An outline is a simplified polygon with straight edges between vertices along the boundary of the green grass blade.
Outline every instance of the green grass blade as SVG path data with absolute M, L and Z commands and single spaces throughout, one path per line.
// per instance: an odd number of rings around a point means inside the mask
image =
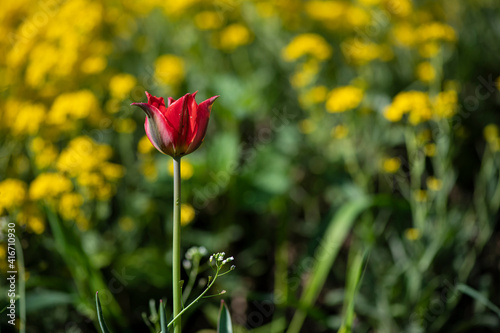
M 349 265 L 347 276 L 347 284 L 344 299 L 344 309 L 343 322 L 339 332 L 346 333 L 350 333 L 352 330 L 352 325 L 354 318 L 354 299 L 357 293 L 362 274 L 363 269 L 363 265 L 365 261 L 367 252 L 360 252 L 356 249 L 352 248 L 351 253 L 354 257 L 351 261 Z
M 300 299 L 301 309 L 297 310 L 293 317 L 287 333 L 299 333 L 305 319 L 307 315 L 304 309 L 312 306 L 316 300 L 331 270 L 336 257 L 356 218 L 360 213 L 372 205 L 373 201 L 369 198 L 365 197 L 347 203 L 342 206 L 331 220 L 325 233 L 314 255 L 314 263 L 311 272 L 310 279 L 306 282 L 303 293 Z
M 221 307 L 220 309 L 218 322 L 217 333 L 231 333 L 233 332 L 232 327 L 232 325 L 230 313 L 226 305 L 222 299 L 221 301 Z
M 160 317 L 161 333 L 166 333 L 168 332 L 167 321 L 165 310 L 165 307 L 161 299 L 160 300 Z
M 492 311 L 499 317 L 500 317 L 500 308 L 487 299 L 486 297 L 474 289 L 464 284 L 460 283 L 459 283 L 456 288 L 460 291 L 476 300 L 484 305 Z
M 103 333 L 110 333 L 109 329 L 108 329 L 103 317 L 102 310 L 100 302 L 98 295 L 98 292 L 96 292 L 96 305 L 98 318 L 99 324 Z

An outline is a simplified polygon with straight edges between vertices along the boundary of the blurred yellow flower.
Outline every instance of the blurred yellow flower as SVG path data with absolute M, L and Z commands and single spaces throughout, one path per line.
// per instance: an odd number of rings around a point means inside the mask
M 349 133 L 349 129 L 344 125 L 343 125 L 339 124 L 341 125 L 337 125 L 332 129 L 331 134 L 331 136 L 335 139 L 342 139 L 346 137 Z
M 156 59 L 155 64 L 155 76 L 159 82 L 168 85 L 173 86 L 177 86 L 183 81 L 185 76 L 184 61 L 183 59 L 177 56 L 171 54 L 163 55 Z
M 344 55 L 347 61 L 357 65 L 363 65 L 368 63 L 376 59 L 386 60 L 387 57 L 390 58 L 385 48 L 381 46 L 371 42 L 367 42 L 360 38 L 351 38 L 347 39 L 341 43 L 341 48 Z
M 414 45 L 416 41 L 416 38 L 415 31 L 411 25 L 411 24 L 404 22 L 405 23 L 400 23 L 395 25 L 392 29 L 392 33 L 396 42 L 401 45 L 403 46 L 410 47 Z
M 85 90 L 69 93 L 65 93 L 58 96 L 52 105 L 47 118 L 48 124 L 58 125 L 64 128 L 71 128 L 72 122 L 74 120 L 86 118 L 92 113 L 96 112 L 100 109 L 98 100 L 91 91 Z
M 419 190 L 415 190 L 413 194 L 414 194 L 414 197 L 417 202 L 423 202 L 427 201 L 427 191 L 420 189 Z
M 111 95 L 119 99 L 125 99 L 136 85 L 137 81 L 135 77 L 129 74 L 121 73 L 123 74 L 118 74 L 113 76 L 110 80 L 109 87 Z
M 314 0 L 312 1 L 308 1 L 304 3 L 306 13 L 312 18 L 317 20 L 324 21 L 335 21 L 340 19 L 345 14 L 345 10 L 348 8 L 349 4 L 341 1 L 318 1 Z
M 308 90 L 299 97 L 300 99 L 301 104 L 305 105 L 306 106 L 319 103 L 324 102 L 326 98 L 328 93 L 328 89 L 324 86 L 315 86 Z
M 319 60 L 325 60 L 331 57 L 332 51 L 331 47 L 322 36 L 315 34 L 311 33 L 307 33 L 296 36 L 282 51 L 282 55 L 283 59 L 290 62 L 296 60 L 305 55 L 308 55 L 315 58 Z
M 147 136 L 145 135 L 139 140 L 138 145 L 138 149 L 139 153 L 144 154 L 150 153 L 151 152 L 155 150 L 155 148 L 151 143 Z
M 222 26 L 223 22 L 222 14 L 214 11 L 204 11 L 195 15 L 194 20 L 195 24 L 199 30 L 212 30 L 220 28 Z
M 194 173 L 194 169 L 192 165 L 187 158 L 182 158 L 181 161 L 181 167 L 180 165 L 181 171 L 181 178 L 184 179 L 190 179 Z M 168 170 L 170 175 L 173 176 L 174 172 L 173 164 L 173 160 L 169 160 Z
M 9 210 L 20 207 L 26 198 L 27 186 L 24 182 L 18 179 L 9 178 L 4 180 L 0 184 L 0 215 Z
M 419 229 L 415 228 L 409 228 L 405 230 L 405 236 L 408 240 L 413 241 L 418 240 L 421 236 Z
M 222 30 L 219 34 L 219 42 L 218 44 L 221 49 L 228 51 L 232 51 L 241 46 L 249 44 L 252 40 L 252 36 L 248 28 L 241 24 L 236 23 L 228 26 Z
M 452 90 L 441 92 L 433 99 L 433 105 L 434 113 L 437 118 L 450 118 L 454 116 L 456 112 L 458 103 L 458 97 L 456 91 Z
M 430 22 L 421 25 L 417 29 L 416 34 L 421 42 L 438 41 L 443 41 L 452 42 L 456 41 L 456 34 L 454 29 L 450 26 L 446 24 L 439 22 Z
M 363 98 L 363 91 L 359 88 L 352 86 L 344 86 L 333 89 L 330 93 L 326 102 L 326 108 L 328 112 L 332 113 L 336 113 L 343 112 L 356 108 L 361 102 Z
M 291 83 L 293 87 L 298 88 L 304 87 L 312 83 L 316 77 L 319 71 L 319 65 L 318 61 L 314 59 L 310 59 L 299 66 L 297 70 L 294 74 L 291 79 Z
M 432 177 L 428 177 L 426 181 L 427 187 L 429 190 L 434 191 L 439 191 L 442 187 L 442 180 L 439 179 L 431 176 Z
M 483 133 L 484 137 L 487 142 L 491 143 L 497 140 L 499 136 L 499 130 L 497 125 L 493 124 L 489 124 L 484 128 Z
M 195 216 L 195 211 L 193 207 L 191 205 L 187 204 L 181 204 L 181 212 L 180 210 L 181 216 L 181 226 L 185 226 L 192 222 Z
M 80 194 L 72 192 L 73 193 L 64 193 L 61 197 L 59 201 L 59 212 L 64 219 L 69 220 L 74 220 L 77 216 L 81 214 L 80 208 L 84 202 L 83 198 Z
M 386 158 L 383 160 L 382 167 L 384 172 L 389 173 L 395 173 L 399 170 L 401 165 L 401 161 L 400 159 L 396 157 L 391 157 L 393 158 Z
M 255 4 L 258 15 L 264 18 L 268 18 L 272 16 L 276 13 L 276 10 L 272 3 L 268 2 L 260 2 Z
M 412 2 L 411 0 L 385 0 L 385 5 L 387 9 L 390 13 L 391 14 L 401 17 L 405 17 L 411 14 L 413 9 Z
M 418 65 L 416 70 L 417 76 L 417 77 L 420 81 L 428 83 L 432 81 L 435 77 L 436 76 L 436 72 L 431 63 L 429 62 L 423 62 L 419 64 Z
M 32 135 L 36 134 L 39 130 L 41 125 L 44 121 L 46 116 L 46 108 L 42 104 L 20 103 L 13 109 L 8 109 L 15 106 L 13 105 L 7 105 L 5 112 L 8 113 L 12 113 L 12 121 L 9 125 L 11 130 L 14 135 Z
M 424 146 L 424 151 L 425 155 L 431 157 L 435 156 L 436 150 L 436 145 L 433 143 L 429 143 Z
M 390 121 L 395 122 L 401 120 L 404 114 L 409 113 L 409 121 L 413 126 L 427 120 L 431 119 L 432 116 L 431 105 L 429 97 L 426 93 L 418 91 L 408 91 L 406 92 L 402 92 L 395 96 L 391 105 L 387 106 L 384 112 L 384 116 Z
M 308 134 L 312 133 L 316 129 L 316 125 L 312 120 L 308 119 L 303 119 L 303 120 L 299 122 L 299 128 L 300 132 L 304 134 Z
M 83 73 L 88 74 L 96 74 L 101 72 L 105 69 L 107 65 L 107 61 L 105 57 L 101 56 L 93 56 L 95 57 L 90 57 L 84 60 L 80 68 Z
M 63 175 L 58 173 L 43 173 L 39 175 L 31 182 L 29 190 L 29 195 L 32 200 L 36 200 L 47 199 L 55 198 L 66 192 L 70 192 L 74 186 L 69 179 Z
M 45 223 L 43 219 L 39 216 L 28 216 L 26 223 L 27 227 L 28 225 L 29 230 L 33 231 L 36 234 L 42 234 L 45 230 Z
M 106 179 L 112 181 L 116 181 L 124 176 L 125 172 L 125 168 L 121 165 L 114 163 L 106 162 L 104 162 L 100 164 L 100 170 Z
M 115 126 L 114 126 L 117 132 L 122 133 L 133 133 L 135 130 L 137 125 L 134 119 L 130 118 L 117 118 L 115 122 Z
M 440 45 L 438 43 L 434 42 L 429 42 L 422 44 L 419 48 L 419 53 L 422 57 L 427 58 L 431 58 L 437 55 L 440 49 Z
M 148 181 L 153 182 L 157 179 L 158 173 L 154 158 L 150 158 L 145 161 L 144 162 L 141 166 L 141 171 Z M 173 173 L 173 164 L 172 167 L 172 172 L 170 173 Z M 181 162 L 182 164 L 182 159 Z

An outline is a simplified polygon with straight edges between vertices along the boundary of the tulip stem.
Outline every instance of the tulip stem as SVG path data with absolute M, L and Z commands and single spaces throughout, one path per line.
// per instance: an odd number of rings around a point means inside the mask
M 180 171 L 180 161 L 181 157 L 173 157 L 174 173 L 174 196 L 173 219 L 173 260 L 172 265 L 173 277 L 172 281 L 173 285 L 173 317 L 176 318 L 182 309 L 182 303 L 180 264 L 180 246 L 181 238 L 180 231 L 181 227 L 180 218 L 181 182 Z M 182 322 L 180 316 L 179 316 L 174 323 L 174 333 L 181 333 L 181 324 Z

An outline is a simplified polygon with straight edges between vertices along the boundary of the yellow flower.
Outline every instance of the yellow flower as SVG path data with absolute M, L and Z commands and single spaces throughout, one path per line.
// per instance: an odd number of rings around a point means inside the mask
M 422 25 L 417 28 L 416 34 L 421 42 L 438 41 L 445 41 L 452 42 L 456 41 L 456 34 L 454 29 L 450 26 L 446 24 L 439 22 L 430 22 Z
M 55 173 L 43 173 L 39 175 L 31 182 L 29 190 L 29 195 L 32 200 L 49 199 L 57 197 L 66 192 L 70 192 L 72 190 L 73 186 L 70 180 L 61 174 Z
M 291 83 L 293 87 L 298 88 L 306 86 L 313 82 L 317 75 L 319 71 L 319 65 L 318 61 L 314 59 L 311 59 L 300 65 L 298 69 L 294 74 L 291 79 Z
M 419 53 L 422 57 L 427 58 L 431 58 L 437 55 L 440 49 L 440 45 L 438 43 L 434 42 L 426 42 L 419 47 Z
M 41 104 L 22 103 L 15 109 L 11 110 L 7 109 L 6 112 L 13 112 L 15 115 L 15 117 L 10 125 L 11 130 L 14 135 L 23 135 L 27 134 L 32 135 L 36 134 L 39 130 L 41 125 L 44 121 L 46 116 L 46 108 Z
M 414 191 L 414 197 L 417 202 L 425 202 L 427 199 L 427 191 L 421 189 L 419 190 Z
M 305 105 L 305 106 L 319 103 L 324 102 L 327 96 L 328 90 L 325 86 L 315 86 L 300 96 L 300 100 L 301 104 Z
M 29 230 L 33 231 L 36 234 L 42 234 L 45 230 L 45 223 L 43 219 L 39 216 L 30 216 L 27 218 L 26 225 L 28 226 Z
M 219 47 L 224 50 L 228 51 L 232 51 L 241 46 L 249 44 L 252 40 L 251 34 L 248 28 L 241 24 L 236 23 L 228 26 L 220 32 L 219 37 Z
M 137 123 L 131 118 L 120 118 L 116 120 L 115 124 L 115 128 L 117 132 L 122 133 L 132 133 L 135 131 Z
M 435 97 L 433 101 L 434 113 L 438 118 L 450 118 L 455 115 L 457 108 L 458 101 L 458 97 L 456 91 L 452 90 L 441 92 Z
M 10 178 L 0 182 L 0 216 L 5 211 L 20 207 L 24 201 L 26 197 L 27 187 L 25 183 L 18 179 L 14 179 Z
M 185 76 L 184 61 L 183 59 L 177 56 L 169 54 L 167 54 L 159 57 L 155 62 L 155 76 L 161 83 L 172 86 L 177 86 L 183 81 Z
M 153 158 L 147 160 L 141 165 L 141 169 L 143 174 L 147 179 L 148 181 L 153 182 L 157 179 L 158 173 L 156 165 Z M 172 170 L 171 174 L 173 174 L 173 163 L 172 166 Z M 181 162 L 182 164 L 182 159 Z M 182 173 L 182 169 L 181 172 Z M 182 178 L 182 174 L 181 175 Z
M 138 146 L 138 150 L 141 154 L 145 154 L 149 153 L 155 149 L 146 135 L 144 135 L 139 141 Z
M 305 55 L 308 55 L 315 58 L 319 60 L 325 60 L 331 57 L 332 51 L 331 47 L 322 36 L 315 34 L 311 33 L 307 33 L 296 36 L 283 50 L 282 55 L 283 59 L 290 62 L 298 59 Z
M 416 41 L 416 38 L 415 31 L 411 25 L 411 24 L 404 22 L 406 23 L 401 23 L 394 26 L 392 32 L 393 35 L 396 42 L 401 45 L 406 47 L 410 47 L 414 45 Z
M 195 24 L 199 30 L 212 30 L 217 29 L 221 27 L 223 23 L 223 18 L 222 20 L 221 14 L 218 13 L 213 11 L 204 11 L 195 15 L 194 20 Z
M 314 0 L 305 2 L 305 10 L 308 15 L 312 18 L 320 21 L 329 22 L 335 21 L 341 19 L 349 5 L 346 3 L 339 1 L 318 1 Z
M 427 120 L 431 119 L 432 115 L 431 105 L 429 97 L 426 93 L 417 91 L 409 91 L 405 92 L 402 92 L 395 96 L 391 105 L 385 108 L 384 114 L 385 118 L 394 122 L 401 120 L 403 115 L 409 113 L 409 121 L 413 126 Z
M 133 75 L 123 73 L 122 74 L 118 74 L 112 77 L 109 84 L 109 87 L 111 95 L 119 99 L 125 99 L 127 96 L 136 85 L 137 81 Z
M 429 143 L 424 146 L 424 151 L 425 155 L 431 157 L 435 156 L 436 150 L 436 145 L 433 143 Z
M 382 167 L 385 173 L 395 173 L 400 169 L 401 163 L 400 159 L 396 157 L 391 157 L 393 158 L 386 158 L 383 160 Z
M 101 56 L 93 56 L 95 57 L 90 57 L 85 59 L 81 65 L 80 69 L 83 73 L 90 74 L 96 74 L 101 72 L 105 69 L 107 65 L 107 61 L 105 57 Z
M 409 228 L 405 230 L 405 236 L 408 240 L 413 241 L 418 240 L 421 236 L 419 229 L 413 228 Z
M 192 165 L 187 158 L 182 158 L 180 167 L 181 169 L 181 178 L 184 179 L 190 179 L 194 173 L 194 169 Z M 168 168 L 169 174 L 173 176 L 174 172 L 173 160 L 170 160 Z
M 309 119 L 305 119 L 299 122 L 299 130 L 304 134 L 309 134 L 313 132 L 316 128 L 316 124 L 312 121 Z
M 435 77 L 436 76 L 436 72 L 430 62 L 421 62 L 417 67 L 417 76 L 420 81 L 428 83 L 432 81 Z
M 434 191 L 439 191 L 442 187 L 442 180 L 436 178 L 431 176 L 427 178 L 426 183 L 429 190 Z
M 341 43 L 341 47 L 342 51 L 348 62 L 351 62 L 357 65 L 363 65 L 368 63 L 376 59 L 387 60 L 391 57 L 388 56 L 387 50 L 383 47 L 374 43 L 365 41 L 360 38 L 350 38 Z
M 76 193 L 66 193 L 61 196 L 59 203 L 59 211 L 62 217 L 67 220 L 74 220 L 77 216 L 81 214 L 80 208 L 84 202 L 83 198 L 80 194 Z
M 86 118 L 92 113 L 94 113 L 101 108 L 99 108 L 99 103 L 93 93 L 87 90 L 83 90 L 77 92 L 61 94 L 55 100 L 48 114 L 47 123 L 55 125 L 60 125 L 64 128 L 71 128 L 72 122 L 74 120 Z
M 359 88 L 352 86 L 345 86 L 333 89 L 330 93 L 328 98 L 326 102 L 326 108 L 328 112 L 333 113 L 345 112 L 345 111 L 356 108 L 361 102 L 363 98 L 363 91 Z
M 497 140 L 499 136 L 499 130 L 497 125 L 493 124 L 489 124 L 484 128 L 483 133 L 484 137 L 487 142 L 491 143 Z
M 189 225 L 187 224 L 191 223 L 195 216 L 195 211 L 193 207 L 191 205 L 187 204 L 181 204 L 181 211 L 180 209 L 181 217 L 181 225 L 184 226 Z
M 401 17 L 406 17 L 411 14 L 413 9 L 412 2 L 409 0 L 385 0 L 385 4 L 388 11 L 392 14 Z
M 100 169 L 105 178 L 112 181 L 116 181 L 124 176 L 125 171 L 124 167 L 118 164 L 108 162 L 104 162 L 100 164 Z
M 336 139 L 340 139 L 344 138 L 348 135 L 349 131 L 349 129 L 344 125 L 338 125 L 334 127 L 331 132 L 332 137 Z

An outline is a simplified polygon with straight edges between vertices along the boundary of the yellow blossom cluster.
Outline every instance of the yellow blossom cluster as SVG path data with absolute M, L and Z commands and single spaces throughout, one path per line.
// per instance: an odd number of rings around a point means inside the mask
M 305 11 L 310 18 L 322 22 L 324 26 L 332 30 L 339 29 L 350 29 L 368 26 L 371 22 L 371 17 L 369 11 L 359 6 L 343 1 L 319 1 L 313 0 L 305 3 Z
M 92 92 L 87 90 L 61 94 L 56 98 L 51 107 L 47 116 L 47 123 L 50 125 L 55 125 L 65 131 L 68 131 L 74 129 L 76 125 L 75 121 L 86 118 L 90 116 L 94 117 L 99 112 L 100 108 L 98 100 Z
M 408 114 L 408 120 L 410 124 L 415 125 L 430 120 L 434 117 L 437 119 L 446 118 L 450 118 L 455 114 L 457 106 L 457 94 L 453 89 L 439 93 L 436 97 L 431 99 L 427 93 L 419 91 L 412 91 L 402 92 L 395 96 L 392 103 L 385 109 L 384 114 L 385 118 L 392 122 L 396 122 L 401 120 L 405 114 Z
M 112 152 L 111 146 L 95 143 L 90 137 L 82 136 L 71 140 L 67 147 L 61 153 L 57 161 L 57 169 L 64 174 L 76 179 L 77 183 L 85 189 L 86 195 L 90 198 L 96 198 L 100 200 L 108 200 L 114 193 L 114 183 L 124 175 L 124 170 L 122 166 L 114 163 L 109 162 Z
M 22 181 L 18 179 L 6 179 L 0 183 L 0 215 L 7 211 L 11 211 L 12 210 L 20 207 L 26 198 L 27 190 L 27 185 Z
M 332 113 L 336 113 L 343 112 L 356 108 L 361 102 L 363 98 L 363 93 L 362 89 L 354 86 L 346 86 L 342 87 L 338 87 L 334 89 L 330 92 L 326 102 L 326 108 L 328 112 Z

